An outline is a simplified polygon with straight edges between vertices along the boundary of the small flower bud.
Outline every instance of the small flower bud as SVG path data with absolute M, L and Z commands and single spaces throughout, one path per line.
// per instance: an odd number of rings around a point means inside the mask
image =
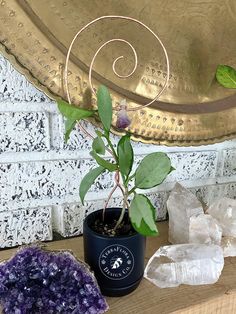
M 120 129 L 124 129 L 128 127 L 131 123 L 131 121 L 127 114 L 127 108 L 126 101 L 127 100 L 123 99 L 120 104 L 120 109 L 118 113 L 116 124 L 116 127 Z

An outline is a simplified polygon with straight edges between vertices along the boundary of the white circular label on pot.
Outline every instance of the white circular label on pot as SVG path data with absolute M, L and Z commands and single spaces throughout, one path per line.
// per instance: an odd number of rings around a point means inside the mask
M 130 250 L 126 247 L 118 244 L 114 244 L 116 245 L 111 245 L 105 248 L 101 253 L 99 257 L 99 266 L 101 271 L 107 278 L 115 280 L 120 280 L 125 278 L 132 272 L 134 265 L 134 259 L 133 255 Z

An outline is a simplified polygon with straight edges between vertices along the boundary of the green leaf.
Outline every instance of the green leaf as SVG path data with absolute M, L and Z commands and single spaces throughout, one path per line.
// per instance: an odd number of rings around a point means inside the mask
M 236 70 L 233 68 L 229 66 L 225 65 L 218 65 L 216 73 L 216 78 L 219 83 L 223 86 L 227 88 L 236 89 Z
M 76 121 L 76 120 L 78 121 L 81 119 L 87 118 L 93 116 L 95 112 L 96 111 L 92 110 L 83 109 L 73 105 L 71 105 L 65 101 L 61 100 L 58 100 L 57 102 L 59 110 L 63 116 L 64 116 L 68 119 Z
M 100 166 L 96 168 L 89 171 L 90 172 L 86 174 L 82 180 L 80 185 L 79 192 L 80 198 L 83 205 L 84 203 L 84 199 L 87 192 L 96 179 L 101 173 L 105 171 L 106 170 L 102 167 Z
M 98 164 L 99 165 L 105 168 L 111 172 L 117 170 L 117 165 L 109 162 L 106 160 L 97 155 L 98 154 L 94 151 L 93 151 L 89 153 L 91 154 L 90 155 L 95 159 Z
M 155 221 L 155 209 L 148 198 L 145 196 L 140 194 L 136 194 L 131 202 L 129 213 L 132 224 L 135 230 L 141 234 L 147 236 L 153 236 L 158 235 L 158 232 Z
M 98 154 L 104 155 L 105 153 L 105 145 L 102 139 L 99 136 L 97 137 L 93 140 L 92 147 L 94 151 Z
M 123 135 L 125 136 L 121 137 L 120 141 L 118 142 L 117 151 L 119 163 L 119 167 L 122 174 L 127 178 L 130 173 L 132 169 L 133 163 L 133 150 L 132 146 L 130 142 L 130 135 Z
M 102 86 L 99 86 L 97 93 L 97 99 L 98 113 L 105 130 L 108 132 L 110 131 L 111 124 L 112 120 L 112 102 L 110 94 L 108 90 L 105 86 L 101 85 Z
M 70 104 L 62 100 L 58 100 L 57 102 L 59 110 L 62 114 L 64 116 L 67 118 L 65 124 L 65 141 L 67 142 L 69 138 L 70 134 L 74 127 L 76 123 L 76 121 L 78 121 L 82 119 L 90 117 L 94 115 L 95 111 L 83 109 L 80 108 Z
M 161 152 L 156 152 L 158 153 L 152 153 L 146 156 L 141 162 L 136 171 L 135 176 L 135 186 L 136 188 L 145 189 L 151 188 L 156 186 L 162 183 L 164 179 L 165 179 L 172 169 L 171 167 L 171 163 L 169 158 L 166 154 Z
M 77 122 L 73 119 L 74 120 L 68 119 L 66 119 L 65 124 L 65 141 L 67 142 L 70 136 L 70 134 L 74 127 L 76 123 Z

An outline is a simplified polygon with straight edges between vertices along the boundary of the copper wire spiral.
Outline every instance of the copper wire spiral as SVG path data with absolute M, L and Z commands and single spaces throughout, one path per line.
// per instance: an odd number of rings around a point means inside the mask
M 71 51 L 74 43 L 78 36 L 90 26 L 95 23 L 102 20 L 107 19 L 119 19 L 132 21 L 142 26 L 146 29 L 157 39 L 163 50 L 165 56 L 166 62 L 167 73 L 164 84 L 162 88 L 155 97 L 155 98 L 146 104 L 137 106 L 133 108 L 127 108 L 126 111 L 135 111 L 145 107 L 147 107 L 154 103 L 157 100 L 167 87 L 169 79 L 169 60 L 167 52 L 165 47 L 160 39 L 150 28 L 140 21 L 136 19 L 130 17 L 113 15 L 106 16 L 102 16 L 93 20 L 85 25 L 83 28 L 78 31 L 72 40 L 67 53 L 65 68 L 65 78 L 64 76 L 67 98 L 69 103 L 71 103 L 71 100 L 68 85 L 68 65 Z M 116 71 L 116 67 L 117 61 L 124 58 L 124 56 L 121 56 L 115 59 L 112 65 L 112 69 L 115 75 L 120 78 L 124 79 L 129 77 L 133 75 L 137 68 L 138 62 L 137 54 L 135 49 L 130 42 L 120 38 L 116 38 L 107 41 L 103 44 L 99 48 L 95 53 L 92 59 L 89 69 L 89 84 L 92 91 L 96 97 L 96 92 L 93 86 L 92 81 L 92 72 L 94 63 L 97 56 L 100 51 L 107 45 L 113 42 L 122 42 L 128 45 L 131 49 L 133 53 L 134 57 L 134 66 L 131 72 L 127 75 L 121 75 Z M 115 108 L 114 108 L 114 110 L 120 110 Z

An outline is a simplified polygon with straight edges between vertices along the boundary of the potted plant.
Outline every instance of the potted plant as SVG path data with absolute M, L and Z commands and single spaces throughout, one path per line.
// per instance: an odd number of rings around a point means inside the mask
M 82 119 L 92 117 L 101 122 L 102 131 L 96 131 L 97 136 L 93 139 L 91 154 L 99 166 L 91 169 L 81 181 L 79 191 L 81 202 L 84 203 L 85 196 L 90 187 L 100 175 L 106 172 L 115 172 L 115 184 L 103 209 L 99 209 L 86 217 L 83 230 L 84 244 L 84 258 L 93 270 L 104 295 L 111 296 L 119 296 L 127 294 L 134 290 L 139 284 L 143 276 L 144 267 L 145 241 L 145 236 L 156 236 L 158 232 L 155 221 L 155 210 L 148 197 L 140 193 L 140 189 L 149 189 L 160 184 L 173 169 L 169 158 L 165 153 L 159 152 L 146 155 L 134 171 L 134 155 L 130 139 L 130 135 L 127 131 L 119 140 L 117 147 L 111 141 L 110 132 L 112 120 L 112 101 L 108 89 L 104 86 L 100 86 L 97 91 L 97 110 L 80 108 L 61 100 L 57 101 L 59 109 L 66 119 L 65 127 L 66 129 L 65 136 L 67 140 L 76 122 Z M 123 198 L 123 208 L 106 208 L 113 192 L 117 187 L 121 190 Z M 118 114 L 117 127 L 125 129 L 130 121 L 123 106 Z M 104 158 L 106 151 L 111 155 L 112 161 Z

